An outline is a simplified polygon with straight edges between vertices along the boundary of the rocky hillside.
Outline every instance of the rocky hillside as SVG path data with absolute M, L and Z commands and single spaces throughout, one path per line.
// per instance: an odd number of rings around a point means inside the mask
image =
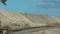
M 18 29 L 23 28 L 34 27 L 39 26 L 50 25 L 57 24 L 58 23 L 59 25 L 60 21 L 60 17 L 55 16 L 43 15 L 39 15 L 31 14 L 27 14 L 15 12 L 11 12 L 3 10 L 0 10 L 0 15 L 1 25 L 4 26 L 9 26 L 13 29 Z M 53 30 L 52 33 L 51 33 L 51 30 L 47 30 L 49 31 L 45 30 L 48 31 L 46 32 L 50 31 L 48 32 L 52 34 L 55 34 L 53 32 L 56 30 L 52 29 Z M 57 32 L 58 32 L 58 31 L 57 30 Z M 37 34 L 37 33 L 36 32 L 36 34 Z M 48 33 L 47 33 L 47 34 L 48 34 Z

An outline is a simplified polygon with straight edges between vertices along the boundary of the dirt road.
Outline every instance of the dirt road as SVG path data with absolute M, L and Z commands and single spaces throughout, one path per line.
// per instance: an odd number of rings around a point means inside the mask
M 42 26 L 40 27 L 35 27 L 27 28 L 23 29 L 25 28 L 21 29 L 20 29 L 12 31 L 12 34 L 25 34 L 34 32 L 46 30 L 58 27 L 56 26 Z M 60 28 L 59 25 L 58 28 Z

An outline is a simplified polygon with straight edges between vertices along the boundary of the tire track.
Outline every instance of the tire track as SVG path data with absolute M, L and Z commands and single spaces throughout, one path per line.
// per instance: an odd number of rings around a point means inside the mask
M 14 30 L 11 31 L 12 34 L 21 34 L 30 33 L 40 31 L 49 29 L 56 28 L 60 28 L 60 26 L 40 26 L 36 27 L 26 28 Z M 15 32 L 16 33 L 14 33 L 14 32 Z

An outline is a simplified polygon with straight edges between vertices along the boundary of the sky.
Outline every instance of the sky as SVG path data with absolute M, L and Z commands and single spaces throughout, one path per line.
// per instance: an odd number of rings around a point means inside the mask
M 11 11 L 12 11 L 15 12 L 13 11 L 18 12 L 26 13 L 33 14 L 46 14 L 54 16 L 60 16 L 60 0 L 7 0 L 6 5 L 7 3 L 7 6 L 3 5 L 0 1 L 0 9 Z

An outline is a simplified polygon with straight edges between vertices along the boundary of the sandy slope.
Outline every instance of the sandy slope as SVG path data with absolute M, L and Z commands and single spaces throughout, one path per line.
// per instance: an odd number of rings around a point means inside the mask
M 12 29 L 28 28 L 29 27 L 43 26 L 43 25 L 53 25 L 54 23 L 60 23 L 60 17 L 57 17 L 57 16 L 48 16 L 48 15 L 34 15 L 34 14 L 24 14 L 24 13 L 18 13 L 18 12 L 9 12 L 4 10 L 0 10 L 0 19 L 2 21 L 2 26 L 7 26 L 7 25 L 10 26 Z M 59 31 L 60 31 L 60 29 L 56 28 L 54 29 L 45 30 L 45 31 L 38 31 L 38 32 L 33 32 L 33 33 L 30 33 L 30 34 L 60 34 Z M 28 34 L 29 34 L 29 33 Z

